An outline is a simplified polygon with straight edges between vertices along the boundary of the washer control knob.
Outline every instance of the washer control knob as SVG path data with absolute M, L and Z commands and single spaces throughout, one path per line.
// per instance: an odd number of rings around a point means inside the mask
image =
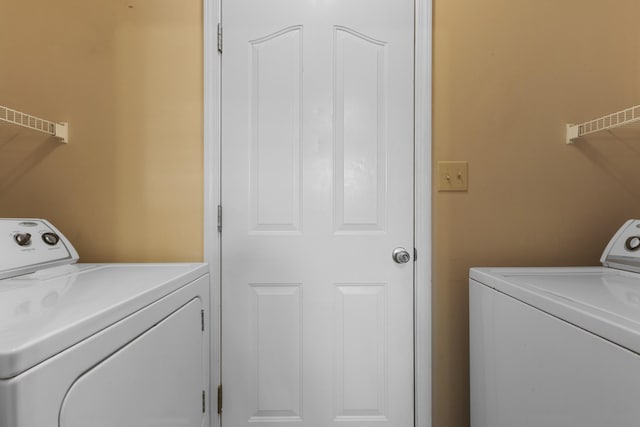
M 47 232 L 42 234 L 42 240 L 47 244 L 52 246 L 57 244 L 58 243 L 60 239 L 58 235 L 54 233 L 51 232 Z
M 626 240 L 625 244 L 625 248 L 630 251 L 635 251 L 639 249 L 640 249 L 640 236 L 631 236 Z
M 31 234 L 29 233 L 17 233 L 14 235 L 14 239 L 19 246 L 28 246 L 31 242 Z

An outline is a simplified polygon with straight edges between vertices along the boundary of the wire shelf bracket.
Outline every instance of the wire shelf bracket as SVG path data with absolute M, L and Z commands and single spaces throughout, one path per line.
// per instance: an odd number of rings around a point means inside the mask
M 0 122 L 4 122 L 26 128 L 41 132 L 46 133 L 60 139 L 62 143 L 69 143 L 69 127 L 68 123 L 57 123 L 53 122 L 8 108 L 0 105 Z
M 566 144 L 573 144 L 577 139 L 586 135 L 609 130 L 616 128 L 629 127 L 640 127 L 640 104 L 615 113 L 604 116 L 579 124 L 566 124 Z

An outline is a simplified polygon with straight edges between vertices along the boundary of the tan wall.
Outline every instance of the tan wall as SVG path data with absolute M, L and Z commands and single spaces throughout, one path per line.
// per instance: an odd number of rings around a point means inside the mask
M 434 160 L 469 160 L 469 193 L 434 193 L 434 427 L 468 427 L 468 268 L 472 266 L 595 265 L 611 234 L 628 218 L 640 216 L 640 131 L 633 142 L 600 136 L 570 147 L 564 144 L 564 123 L 584 121 L 640 103 L 640 39 L 637 32 L 640 1 L 622 0 L 613 5 L 599 1 L 570 0 L 552 1 L 528 0 L 434 0 Z
M 0 2 L 0 104 L 52 120 L 70 122 L 70 144 L 63 145 L 38 134 L 0 125 L 0 217 L 47 217 L 66 234 L 77 248 L 83 261 L 189 261 L 202 259 L 203 162 L 202 131 L 202 5 L 200 0 L 120 0 L 98 1 L 74 0 L 23 0 Z

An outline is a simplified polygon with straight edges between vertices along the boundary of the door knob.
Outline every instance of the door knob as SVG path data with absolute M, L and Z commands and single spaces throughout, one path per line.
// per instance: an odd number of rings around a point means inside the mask
M 411 258 L 409 253 L 405 249 L 401 247 L 398 247 L 393 250 L 392 256 L 394 261 L 399 264 L 403 264 L 409 262 Z

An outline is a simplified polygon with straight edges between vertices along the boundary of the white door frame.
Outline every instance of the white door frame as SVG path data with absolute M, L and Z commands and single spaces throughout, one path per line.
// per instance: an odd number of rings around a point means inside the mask
M 432 168 L 431 164 L 432 92 L 432 0 L 415 0 L 415 42 L 414 119 L 415 157 L 414 196 L 415 211 L 414 242 L 418 256 L 414 264 L 415 295 L 414 324 L 415 427 L 432 427 L 432 373 L 431 369 L 432 351 L 431 248 L 431 218 Z M 210 264 L 211 290 L 211 382 L 208 401 L 211 412 L 211 426 L 218 427 L 221 419 L 215 415 L 217 402 L 217 386 L 220 382 L 220 241 L 217 227 L 217 209 L 220 199 L 220 136 L 221 132 L 220 113 L 220 80 L 221 58 L 218 52 L 217 25 L 220 20 L 220 0 L 203 0 L 204 76 L 204 260 Z

